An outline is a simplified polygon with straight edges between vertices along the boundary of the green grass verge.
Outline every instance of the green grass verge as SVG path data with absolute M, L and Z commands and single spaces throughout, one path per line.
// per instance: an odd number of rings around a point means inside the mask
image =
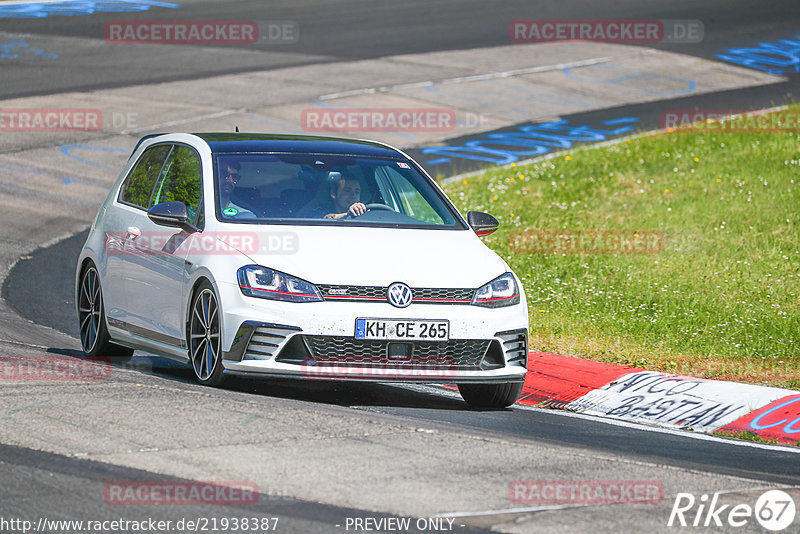
M 755 442 L 776 445 L 783 445 L 800 446 L 798 443 L 786 443 L 773 439 L 764 438 L 751 431 L 734 432 L 722 431 L 716 431 L 714 435 Z
M 608 147 L 581 150 L 536 164 L 496 169 L 448 185 L 445 190 L 461 209 L 491 212 L 501 221 L 501 229 L 484 241 L 501 255 L 523 279 L 530 310 L 532 348 L 593 359 L 691 375 L 800 387 L 800 137 L 797 133 L 707 133 L 691 130 L 643 137 Z M 597 253 L 600 249 L 615 252 L 617 233 L 646 253 Z M 577 253 L 552 248 L 553 241 L 566 235 Z

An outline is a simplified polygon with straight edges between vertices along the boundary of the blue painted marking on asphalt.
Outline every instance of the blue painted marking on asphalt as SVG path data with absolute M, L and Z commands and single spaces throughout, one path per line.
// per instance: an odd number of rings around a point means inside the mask
M 770 74 L 782 75 L 800 72 L 800 34 L 793 40 L 783 39 L 776 43 L 766 42 L 758 43 L 758 47 L 728 49 L 725 54 L 717 54 L 716 57 L 728 62 L 764 71 Z
M 0 169 L 16 171 L 32 174 L 41 175 L 48 175 L 45 172 L 34 169 L 4 165 L 0 165 Z M 61 178 L 61 182 L 65 184 L 69 184 L 73 183 L 107 190 L 108 188 L 104 186 L 67 177 Z
M 21 54 L 26 55 L 40 56 L 49 59 L 57 59 L 58 55 L 46 52 L 37 48 L 30 46 L 25 39 L 16 39 L 14 40 L 0 43 L 0 59 L 15 59 L 19 58 Z
M 563 103 L 577 105 L 583 107 L 590 107 L 589 103 L 582 101 L 564 97 L 550 92 L 541 91 L 531 88 L 508 84 L 497 80 L 486 80 L 485 83 L 489 83 L 500 86 L 504 89 L 530 95 L 535 95 L 538 99 L 546 102 Z
M 76 184 L 85 186 L 92 187 L 104 190 L 108 190 L 107 186 L 100 185 L 68 177 L 64 177 L 60 180 L 65 184 Z
M 599 64 L 583 67 L 569 67 L 562 69 L 562 73 L 566 76 L 577 81 L 605 85 L 612 85 L 621 84 L 629 80 L 640 79 L 663 79 L 685 83 L 688 88 L 681 90 L 654 91 L 643 89 L 636 89 L 640 94 L 657 96 L 678 95 L 693 92 L 696 86 L 696 82 L 690 79 L 646 72 L 631 74 L 607 80 L 598 80 L 580 77 L 575 75 L 570 72 L 573 68 L 600 68 L 619 69 L 614 65 Z
M 443 156 L 424 162 L 428 165 L 438 165 L 451 162 L 455 158 L 478 161 L 500 165 L 516 162 L 522 157 L 528 157 L 545 154 L 555 149 L 571 148 L 576 143 L 598 142 L 630 132 L 639 121 L 638 117 L 619 117 L 603 121 L 602 125 L 612 127 L 608 129 L 595 128 L 589 125 L 573 126 L 565 119 L 521 126 L 517 131 L 492 133 L 480 138 L 470 140 L 460 145 L 421 148 L 422 154 Z
M 638 118 L 632 117 L 620 117 L 622 118 L 610 119 L 602 122 L 606 125 L 625 124 L 630 124 L 638 122 Z
M 0 169 L 19 171 L 34 174 L 42 175 L 46 174 L 45 172 L 32 169 L 4 165 L 0 165 Z
M 119 172 L 119 168 L 93 162 L 79 157 L 71 153 L 72 150 L 91 150 L 124 153 L 128 154 L 129 150 L 107 147 L 92 146 L 80 145 L 70 145 L 61 147 L 61 152 L 71 158 L 91 166 L 99 167 L 117 172 Z
M 453 86 L 446 90 L 438 89 L 437 92 L 444 93 L 447 97 L 454 107 L 461 101 L 462 107 L 474 109 L 481 109 L 485 107 L 490 107 L 495 110 L 504 110 L 509 112 L 514 115 L 526 114 L 528 110 L 523 108 L 518 108 L 507 106 L 501 106 L 496 104 L 487 90 L 475 89 L 465 89 L 457 86 Z M 477 95 L 474 98 L 471 94 Z
M 175 9 L 180 7 L 180 4 L 155 0 L 63 0 L 52 2 L 36 2 L 20 4 L 8 4 L 0 3 L 0 18 L 46 18 L 53 15 L 66 16 L 77 16 L 103 12 L 109 12 L 114 13 L 147 11 L 153 7 L 159 7 Z

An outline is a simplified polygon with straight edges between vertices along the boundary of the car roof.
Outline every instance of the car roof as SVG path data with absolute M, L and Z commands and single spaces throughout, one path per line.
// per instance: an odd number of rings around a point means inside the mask
M 399 158 L 408 158 L 401 151 L 380 143 L 371 141 L 317 136 L 243 133 L 194 133 L 193 135 L 202 139 L 207 143 L 213 153 L 249 153 L 280 152 L 314 154 L 328 154 Z M 164 134 L 152 134 L 142 138 L 136 147 L 146 140 Z

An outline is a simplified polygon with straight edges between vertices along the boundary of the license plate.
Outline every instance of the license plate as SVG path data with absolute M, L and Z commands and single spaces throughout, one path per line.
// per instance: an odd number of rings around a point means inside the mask
M 357 318 L 356 323 L 355 338 L 371 340 L 409 340 L 432 341 L 447 341 L 449 337 L 449 320 L 417 320 Z

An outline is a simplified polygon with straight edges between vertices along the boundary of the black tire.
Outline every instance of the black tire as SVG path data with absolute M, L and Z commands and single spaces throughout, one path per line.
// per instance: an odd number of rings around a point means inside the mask
M 494 409 L 505 408 L 515 403 L 521 394 L 523 382 L 508 382 L 510 383 L 488 384 L 458 384 L 458 388 L 462 397 L 470 407 L 477 408 L 490 408 Z
M 218 301 L 212 285 L 206 280 L 201 283 L 194 292 L 190 305 L 190 314 L 187 329 L 187 342 L 191 364 L 198 382 L 204 385 L 213 386 L 219 386 L 224 379 L 222 360 L 220 322 Z
M 112 343 L 107 329 L 102 290 L 99 275 L 95 266 L 91 263 L 84 270 L 81 276 L 78 291 L 78 312 L 79 330 L 84 357 L 95 359 L 104 358 L 114 362 L 124 363 L 130 360 L 134 351 L 129 348 Z

